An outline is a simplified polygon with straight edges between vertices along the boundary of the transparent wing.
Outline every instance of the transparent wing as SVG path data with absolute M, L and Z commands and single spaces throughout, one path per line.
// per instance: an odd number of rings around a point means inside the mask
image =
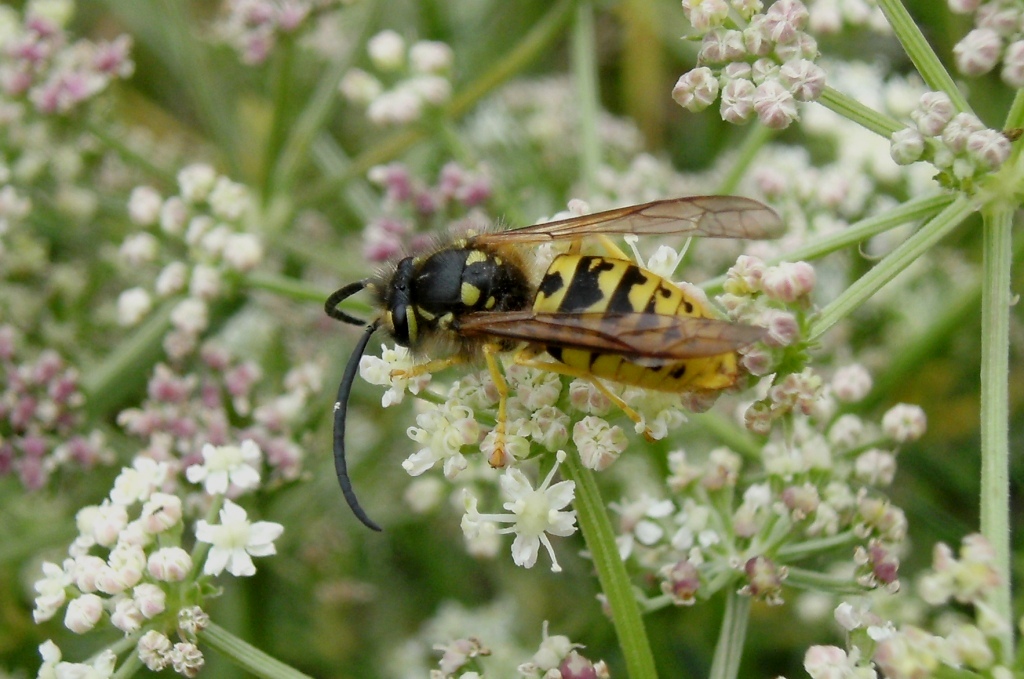
M 505 339 L 566 348 L 576 348 L 623 356 L 644 364 L 653 364 L 664 361 L 708 357 L 736 350 L 762 339 L 765 333 L 763 328 L 714 319 L 673 316 L 639 312 L 619 313 L 536 313 L 531 310 L 508 312 L 477 312 L 463 316 L 458 325 L 459 333 L 468 337 Z
M 784 225 L 776 212 L 759 202 L 738 196 L 693 196 L 657 201 L 505 231 L 480 234 L 470 239 L 470 245 L 493 243 L 536 243 L 604 234 L 675 235 L 723 238 L 760 239 L 776 237 L 782 233 Z

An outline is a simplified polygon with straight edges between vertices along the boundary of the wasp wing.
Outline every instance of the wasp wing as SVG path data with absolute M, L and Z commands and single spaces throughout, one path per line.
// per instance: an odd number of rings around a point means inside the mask
M 753 239 L 773 238 L 781 234 L 784 225 L 776 212 L 759 202 L 738 196 L 692 196 L 658 201 L 509 230 L 480 234 L 470 239 L 471 246 L 492 243 L 538 243 L 604 234 L 668 235 Z
M 619 355 L 645 365 L 656 365 L 667 361 L 707 357 L 734 351 L 764 338 L 764 328 L 714 319 L 687 317 L 639 312 L 613 313 L 539 313 L 529 310 L 507 312 L 477 312 L 465 315 L 459 321 L 457 330 L 463 336 L 487 339 L 503 339 L 564 348 L 577 348 L 602 353 Z

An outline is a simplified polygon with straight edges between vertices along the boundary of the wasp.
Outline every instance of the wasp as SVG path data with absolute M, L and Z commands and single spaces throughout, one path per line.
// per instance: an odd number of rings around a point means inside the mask
M 750 239 L 775 237 L 783 228 L 776 212 L 754 200 L 732 196 L 696 196 L 664 200 L 510 230 L 469 234 L 423 255 L 405 257 L 377 275 L 344 286 L 329 296 L 324 306 L 328 317 L 365 328 L 345 368 L 334 408 L 334 457 L 337 476 L 345 499 L 357 518 L 372 530 L 380 530 L 359 505 L 347 471 L 344 440 L 348 400 L 361 357 L 373 333 L 382 329 L 398 344 L 429 360 L 404 373 L 408 376 L 428 373 L 459 363 L 483 359 L 499 394 L 495 452 L 489 462 L 496 467 L 505 465 L 503 443 L 508 388 L 494 355 L 516 349 L 515 362 L 589 380 L 636 423 L 641 417 L 600 380 L 667 392 L 716 391 L 732 386 L 738 376 L 737 350 L 761 340 L 763 328 L 720 320 L 705 303 L 664 278 L 633 263 L 611 239 L 611 235 L 662 236 L 668 235 Z M 364 289 L 374 294 L 378 313 L 369 323 L 338 309 L 340 303 Z M 568 247 L 545 266 L 535 263 L 535 251 L 542 245 L 566 240 Z M 582 242 L 588 238 L 598 238 L 608 254 L 582 254 Z

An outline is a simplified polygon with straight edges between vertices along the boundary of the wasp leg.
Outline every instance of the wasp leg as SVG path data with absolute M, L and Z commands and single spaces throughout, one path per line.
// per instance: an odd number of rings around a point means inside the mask
M 486 344 L 483 348 L 483 353 L 490 376 L 498 392 L 499 399 L 495 430 L 495 446 L 488 463 L 495 468 L 501 468 L 507 464 L 505 435 L 506 433 L 508 386 L 495 355 L 502 350 L 499 344 Z
M 414 365 L 407 369 L 396 369 L 391 372 L 391 378 L 412 378 L 441 371 L 452 366 L 461 364 L 466 362 L 465 357 L 458 355 L 440 359 L 433 359 L 423 363 Z
M 632 258 L 624 252 L 613 240 L 606 235 L 600 234 L 598 239 L 607 252 L 610 257 L 629 261 Z
M 597 378 L 590 374 L 562 363 L 545 361 L 534 358 L 535 354 L 527 348 L 516 352 L 514 359 L 516 363 L 525 367 L 530 367 L 557 373 L 571 377 L 587 380 L 627 416 L 633 422 L 644 427 L 643 435 L 648 441 L 652 442 L 656 440 L 643 421 L 643 417 L 618 396 L 612 392 Z

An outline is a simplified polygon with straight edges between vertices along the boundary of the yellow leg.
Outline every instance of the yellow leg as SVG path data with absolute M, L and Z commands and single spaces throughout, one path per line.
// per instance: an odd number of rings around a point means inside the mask
M 499 345 L 493 344 L 488 344 L 483 347 L 483 352 L 489 373 L 499 395 L 498 412 L 495 429 L 495 447 L 489 459 L 489 464 L 496 469 L 506 466 L 507 462 L 505 447 L 505 439 L 507 416 L 508 385 L 503 375 L 495 355 L 501 350 Z
M 461 364 L 466 362 L 465 358 L 459 355 L 453 355 L 453 356 L 441 359 L 433 359 L 421 364 L 414 365 L 407 369 L 396 369 L 391 372 L 391 377 L 394 378 L 398 377 L 411 378 L 433 373 L 438 372 L 452 366 Z
M 553 372 L 571 377 L 587 380 L 617 407 L 632 421 L 636 424 L 643 424 L 643 419 L 641 415 L 610 390 L 597 378 L 590 374 L 559 362 L 538 360 L 534 358 L 535 354 L 528 349 L 517 351 L 514 357 L 515 362 L 519 365 Z M 644 425 L 644 436 L 649 442 L 655 440 L 648 428 Z
M 610 257 L 620 259 L 631 261 L 631 257 L 624 252 L 613 240 L 606 235 L 602 234 L 598 236 L 598 238 Z

